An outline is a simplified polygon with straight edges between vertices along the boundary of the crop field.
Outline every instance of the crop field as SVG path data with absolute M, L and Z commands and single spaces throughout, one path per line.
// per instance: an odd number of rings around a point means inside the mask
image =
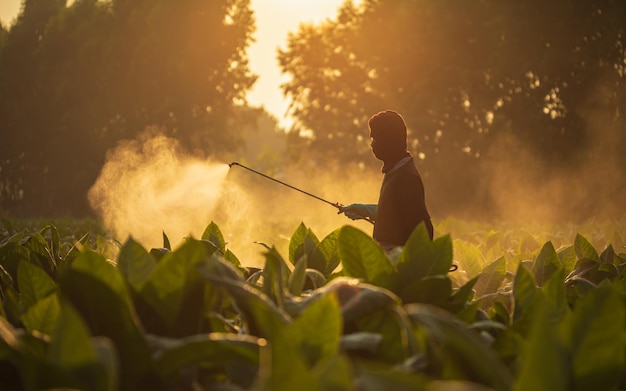
M 488 224 L 449 219 L 438 222 L 434 241 L 430 241 L 423 225 L 416 228 L 406 246 L 386 254 L 368 234 L 351 225 L 342 226 L 322 238 L 303 223 L 294 228 L 285 251 L 270 244 L 259 244 L 265 264 L 254 268 L 230 250 L 218 225 L 211 221 L 199 238 L 190 237 L 174 247 L 164 232 L 162 248 L 146 248 L 129 236 L 123 243 L 108 237 L 93 221 L 3 221 L 0 235 L 0 390 L 78 389 L 83 390 L 461 390 L 626 390 L 626 219 L 621 219 L 559 226 Z

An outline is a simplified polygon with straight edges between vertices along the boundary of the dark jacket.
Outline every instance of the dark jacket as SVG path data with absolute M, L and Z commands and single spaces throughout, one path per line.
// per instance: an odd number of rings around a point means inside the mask
M 412 157 L 401 163 L 385 174 L 381 187 L 376 213 L 373 235 L 374 239 L 382 245 L 404 246 L 411 233 L 420 222 L 424 221 L 431 240 L 433 236 L 433 226 L 426 207 L 423 182 Z

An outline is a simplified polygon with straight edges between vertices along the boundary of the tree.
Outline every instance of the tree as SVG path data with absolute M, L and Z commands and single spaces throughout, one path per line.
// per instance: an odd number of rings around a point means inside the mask
M 107 151 L 120 140 L 134 137 L 147 126 L 158 126 L 165 133 L 176 138 L 191 152 L 206 155 L 232 151 L 241 145 L 240 122 L 246 120 L 235 111 L 236 106 L 245 105 L 245 94 L 257 78 L 249 71 L 246 48 L 251 42 L 255 24 L 248 0 L 221 0 L 208 2 L 200 0 L 114 0 L 110 1 L 78 0 L 67 6 L 65 0 L 25 0 L 17 21 L 6 34 L 0 55 L 0 125 L 3 134 L 0 202 L 2 207 L 18 215 L 82 215 L 90 213 L 85 194 L 98 175 Z
M 441 190 L 433 199 L 450 212 L 467 204 L 488 206 L 492 200 L 482 188 L 501 157 L 508 155 L 499 151 L 504 140 L 513 139 L 516 146 L 541 159 L 537 177 L 553 171 L 583 164 L 589 160 L 591 140 L 618 133 L 624 122 L 622 112 L 625 91 L 624 62 L 626 3 L 613 0 L 580 1 L 562 0 L 546 3 L 537 0 L 460 2 L 451 0 L 364 0 L 358 6 L 347 0 L 334 19 L 315 25 L 301 25 L 297 32 L 289 36 L 286 47 L 278 55 L 282 69 L 290 78 L 283 86 L 283 91 L 292 101 L 291 112 L 296 118 L 293 134 L 306 134 L 308 138 L 291 136 L 296 142 L 327 157 L 370 162 L 366 119 L 381 109 L 393 108 L 403 114 L 410 128 L 411 150 L 419 158 L 425 178 L 436 177 Z M 589 121 L 589 106 L 608 117 L 608 128 L 596 129 Z M 615 141 L 626 147 L 624 136 L 614 136 Z

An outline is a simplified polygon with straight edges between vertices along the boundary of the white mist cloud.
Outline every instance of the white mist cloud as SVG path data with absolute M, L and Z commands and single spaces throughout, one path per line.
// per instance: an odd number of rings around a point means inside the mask
M 191 234 L 195 237 L 199 237 L 210 222 L 210 216 L 220 197 L 222 186 L 228 172 L 227 164 L 193 158 L 184 154 L 175 140 L 152 132 L 146 132 L 137 139 L 123 141 L 109 154 L 99 177 L 88 193 L 90 204 L 99 214 L 105 227 L 117 240 L 124 242 L 130 235 L 147 248 L 162 247 L 162 232 L 166 233 L 174 246 Z

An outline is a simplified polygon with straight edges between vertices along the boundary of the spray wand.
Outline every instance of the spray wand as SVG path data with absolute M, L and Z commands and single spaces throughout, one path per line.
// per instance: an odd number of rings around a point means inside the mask
M 231 169 L 234 166 L 239 166 L 256 174 L 285 186 L 321 201 L 330 205 L 336 208 L 341 212 L 343 205 L 337 202 L 334 203 L 291 185 L 262 173 L 239 163 L 235 161 L 228 164 Z M 368 218 L 364 217 L 364 221 L 365 220 L 373 224 L 373 221 Z

